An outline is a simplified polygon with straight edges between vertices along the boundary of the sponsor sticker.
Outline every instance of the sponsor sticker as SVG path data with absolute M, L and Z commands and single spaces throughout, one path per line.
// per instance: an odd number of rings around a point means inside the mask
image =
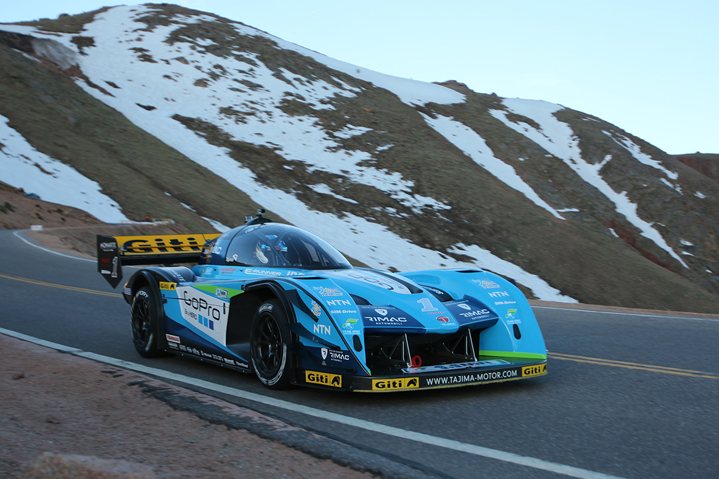
M 347 319 L 345 323 L 342 326 L 343 329 L 353 329 L 354 325 L 359 321 L 356 319 L 355 319 L 349 318 L 351 319 Z
M 108 252 L 113 252 L 117 247 L 117 243 L 115 242 L 101 242 L 99 246 L 103 251 Z
M 263 269 L 257 269 L 249 268 L 245 270 L 245 274 L 252 275 L 275 276 L 281 276 L 284 274 L 280 271 L 271 270 Z
M 475 283 L 476 283 L 481 287 L 484 289 L 491 289 L 500 288 L 500 285 L 493 281 L 489 280 L 481 280 L 475 279 L 471 281 Z
M 546 363 L 538 365 L 523 367 L 522 370 L 522 377 L 528 377 L 546 374 L 547 370 L 547 364 Z
M 322 313 L 322 309 L 320 305 L 316 302 L 313 299 L 312 304 L 312 312 L 316 317 L 320 317 Z
M 343 293 L 337 288 L 331 288 L 321 287 L 314 287 L 314 289 L 322 296 L 343 296 Z
M 384 391 L 389 390 L 414 389 L 419 387 L 419 380 L 416 376 L 411 378 L 382 379 L 376 379 L 372 380 L 372 390 Z
M 166 338 L 168 342 L 175 343 L 180 343 L 180 337 L 175 335 L 167 334 L 166 333 Z
M 352 302 L 348 300 L 336 299 L 334 300 L 325 300 L 325 301 L 328 306 L 332 306 L 336 307 L 341 306 L 352 306 Z
M 429 377 L 424 379 L 424 386 L 429 387 L 434 387 L 451 386 L 461 384 L 477 383 L 491 381 L 498 381 L 515 379 L 520 377 L 520 368 L 513 368 L 500 371 L 496 371 L 476 373 L 462 373 L 436 377 Z
M 330 326 L 323 324 L 315 324 L 313 327 L 313 332 L 320 335 L 329 336 L 331 335 L 331 330 Z
M 510 295 L 508 292 L 504 291 L 494 291 L 496 292 L 491 292 L 487 293 L 489 297 L 495 298 L 510 297 Z
M 509 362 L 502 360 L 484 360 L 480 361 L 449 364 L 407 368 L 401 370 L 406 374 L 426 373 L 435 372 L 456 370 L 472 368 L 477 368 L 506 365 Z
M 339 351 L 331 350 L 327 348 L 321 348 L 321 356 L 324 362 L 328 359 L 333 362 L 343 363 L 349 361 L 350 361 L 350 357 L 348 353 L 344 351 Z
M 227 299 L 228 295 L 228 291 L 224 289 L 218 288 L 217 288 L 215 292 L 215 296 L 221 299 Z
M 326 386 L 341 388 L 341 384 L 342 376 L 340 375 L 319 372 L 311 371 L 305 371 L 305 380 L 307 383 L 318 384 Z
M 175 291 L 176 289 L 177 283 L 165 282 L 161 282 L 159 283 L 159 287 L 162 291 L 163 290 Z

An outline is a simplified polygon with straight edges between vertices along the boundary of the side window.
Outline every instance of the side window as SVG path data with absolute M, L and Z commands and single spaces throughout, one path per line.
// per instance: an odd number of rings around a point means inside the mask
M 303 241 L 303 243 L 309 254 L 311 259 L 312 263 L 320 263 L 320 257 L 316 249 L 313 245 Z

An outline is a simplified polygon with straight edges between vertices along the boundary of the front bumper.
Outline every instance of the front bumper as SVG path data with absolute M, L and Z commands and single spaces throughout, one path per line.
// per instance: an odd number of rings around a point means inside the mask
M 509 381 L 541 376 L 547 374 L 547 360 L 522 361 L 517 359 L 509 360 L 478 361 L 474 363 L 452 364 L 427 368 L 411 368 L 402 374 L 398 375 L 375 377 L 364 377 L 309 370 L 297 370 L 296 384 L 335 390 L 345 390 L 359 392 L 389 392 L 449 388 Z M 493 363 L 488 366 L 482 363 Z

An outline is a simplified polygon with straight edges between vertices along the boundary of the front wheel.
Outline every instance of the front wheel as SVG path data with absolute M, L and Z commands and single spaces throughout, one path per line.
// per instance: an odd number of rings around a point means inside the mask
M 158 316 L 156 310 L 156 306 L 152 301 L 152 291 L 148 286 L 144 286 L 137 291 L 134 297 L 132 305 L 132 328 L 133 342 L 137 351 L 142 357 L 149 358 L 161 357 L 165 355 L 157 348 L 157 338 L 156 336 Z
M 279 301 L 273 299 L 262 303 L 253 319 L 251 332 L 251 351 L 253 367 L 260 381 L 267 387 L 271 389 L 285 389 L 290 386 L 292 365 L 291 356 L 288 346 L 290 335 L 286 327 L 287 321 L 286 315 Z

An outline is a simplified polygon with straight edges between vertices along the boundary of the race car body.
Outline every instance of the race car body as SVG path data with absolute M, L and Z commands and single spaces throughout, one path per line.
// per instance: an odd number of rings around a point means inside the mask
M 441 388 L 522 379 L 546 374 L 546 350 L 538 324 L 526 299 L 514 285 L 500 276 L 481 270 L 435 270 L 396 274 L 351 266 L 339 252 L 318 237 L 290 225 L 278 224 L 260 216 L 221 235 L 195 235 L 122 237 L 98 236 L 98 269 L 115 287 L 122 278 L 122 264 L 163 264 L 193 261 L 199 263 L 191 268 L 179 266 L 147 267 L 135 272 L 124 286 L 123 295 L 132 308 L 132 328 L 135 347 L 145 358 L 170 353 L 192 357 L 245 372 L 254 372 L 267 387 L 279 389 L 298 384 L 337 390 L 377 392 Z

